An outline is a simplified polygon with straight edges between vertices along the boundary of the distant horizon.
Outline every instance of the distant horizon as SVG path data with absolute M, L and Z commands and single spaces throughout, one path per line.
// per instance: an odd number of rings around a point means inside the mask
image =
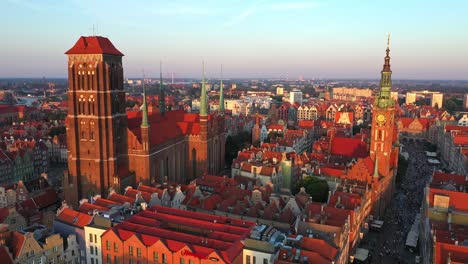
M 377 78 L 310 78 L 304 77 L 304 81 L 364 81 L 380 81 L 380 76 Z M 11 80 L 43 80 L 45 77 L 45 80 L 67 80 L 69 77 L 50 77 L 45 76 L 41 77 L 0 77 L 0 81 Z M 438 82 L 468 82 L 468 78 L 466 79 L 396 79 L 392 77 L 392 82 L 408 81 Z M 271 80 L 286 81 L 286 79 L 277 77 L 225 77 L 222 79 L 227 81 L 234 80 Z M 200 77 L 178 77 L 173 80 L 198 80 L 202 81 Z M 141 80 L 143 77 L 125 77 L 125 80 Z M 159 80 L 160 76 L 152 77 L 145 76 L 145 79 Z M 216 80 L 220 80 L 220 78 L 207 78 L 206 76 L 205 81 Z M 164 77 L 163 80 L 166 80 L 165 84 L 171 84 L 166 81 L 171 79 L 170 77 Z M 300 81 L 299 79 L 291 79 L 290 77 L 289 82 Z
M 0 33 L 6 41 L 0 42 L 0 78 L 29 78 L 37 76 L 66 76 L 67 58 L 64 52 L 71 48 L 81 36 L 101 35 L 107 37 L 124 55 L 124 75 L 141 77 L 143 69 L 148 76 L 159 76 L 159 61 L 163 60 L 163 72 L 175 72 L 177 77 L 200 78 L 202 59 L 207 63 L 207 78 L 218 78 L 220 74 L 220 64 L 224 64 L 224 75 L 233 78 L 267 78 L 274 77 L 295 79 L 302 75 L 306 78 L 332 79 L 332 75 L 344 79 L 370 79 L 379 78 L 384 60 L 386 45 L 386 33 L 391 32 L 390 53 L 394 79 L 421 80 L 467 80 L 468 35 L 462 34 L 468 22 L 465 12 L 468 8 L 468 1 L 407 1 L 279 0 L 254 0 L 250 1 L 230 0 L 219 1 L 215 0 L 195 1 L 182 0 L 164 1 L 160 0 L 131 2 L 120 0 L 101 0 L 64 1 L 59 4 L 51 0 L 38 2 L 31 0 L 8 0 L 0 2 L 4 17 Z

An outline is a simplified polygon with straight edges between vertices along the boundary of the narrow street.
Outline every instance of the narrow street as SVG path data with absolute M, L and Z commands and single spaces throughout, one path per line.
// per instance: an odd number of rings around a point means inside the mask
M 370 249 L 373 253 L 370 263 L 415 263 L 415 258 L 419 252 L 410 252 L 405 246 L 407 235 L 414 221 L 416 214 L 420 212 L 421 203 L 423 198 L 424 188 L 434 170 L 433 166 L 428 164 L 425 154 L 425 148 L 424 143 L 405 142 L 403 145 L 403 152 L 408 152 L 409 156 L 409 162 L 406 174 L 401 180 L 401 184 L 397 187 L 392 202 L 386 211 L 384 218 L 385 223 L 380 233 L 373 232 L 369 232 L 363 241 L 363 247 Z

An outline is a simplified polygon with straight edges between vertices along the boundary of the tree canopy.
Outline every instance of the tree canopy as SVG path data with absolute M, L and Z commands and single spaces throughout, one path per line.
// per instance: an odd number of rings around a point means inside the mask
M 316 202 L 320 202 L 323 203 L 327 201 L 328 197 L 329 187 L 327 181 L 313 176 L 307 176 L 302 180 L 298 181 L 295 186 L 296 192 L 302 187 L 304 187 L 307 193 L 312 196 L 312 200 Z
M 229 136 L 226 138 L 225 151 L 225 159 L 226 163 L 230 165 L 232 163 L 233 159 L 237 157 L 238 151 L 242 150 L 244 148 L 250 147 L 251 143 L 252 145 L 251 138 L 252 138 L 251 133 L 245 132 L 246 131 L 241 131 L 241 132 L 234 136 Z

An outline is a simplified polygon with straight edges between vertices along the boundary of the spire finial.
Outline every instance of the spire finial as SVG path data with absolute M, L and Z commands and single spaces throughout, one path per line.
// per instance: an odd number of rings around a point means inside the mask
M 142 82 L 143 90 L 143 96 L 142 111 L 143 111 L 141 127 L 143 128 L 147 128 L 149 127 L 148 118 L 148 111 L 146 97 L 145 79 L 145 74 L 143 69 L 143 78 Z
M 382 72 L 391 72 L 390 63 L 390 55 L 389 57 L 390 49 L 390 33 L 387 33 L 387 45 L 386 52 L 385 61 Z
M 202 63 L 202 83 L 200 99 L 200 115 L 206 116 L 207 114 L 207 98 L 206 94 L 205 77 L 205 65 L 203 60 Z
M 162 62 L 160 59 L 160 86 L 159 103 L 159 112 L 162 114 L 164 114 L 165 110 L 165 97 L 163 87 L 162 69 Z
M 225 111 L 224 104 L 224 97 L 223 80 L 223 66 L 221 63 L 221 73 L 220 88 L 220 92 L 219 109 L 221 114 L 223 115 Z
M 391 33 L 387 32 L 387 48 L 389 51 L 390 47 L 390 34 Z

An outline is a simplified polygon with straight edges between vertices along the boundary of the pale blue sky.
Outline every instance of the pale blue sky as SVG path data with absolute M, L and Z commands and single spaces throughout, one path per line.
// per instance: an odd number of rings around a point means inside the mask
M 63 53 L 72 46 L 81 35 L 92 35 L 93 24 L 97 25 L 99 34 L 110 38 L 114 45 L 126 55 L 124 59 L 125 75 L 129 77 L 140 77 L 143 68 L 148 76 L 158 76 L 159 60 L 163 61 L 165 74 L 174 71 L 177 77 L 199 77 L 201 61 L 205 59 L 208 77 L 216 78 L 219 74 L 219 64 L 223 64 L 225 77 L 284 77 L 297 78 L 300 74 L 307 78 L 378 78 L 383 62 L 387 31 L 392 33 L 391 47 L 392 67 L 396 79 L 468 79 L 468 1 L 434 0 L 395 0 L 391 1 L 363 0 L 168 0 L 161 1 L 93 0 L 0 0 L 0 36 L 0 77 L 66 77 L 66 57 Z

